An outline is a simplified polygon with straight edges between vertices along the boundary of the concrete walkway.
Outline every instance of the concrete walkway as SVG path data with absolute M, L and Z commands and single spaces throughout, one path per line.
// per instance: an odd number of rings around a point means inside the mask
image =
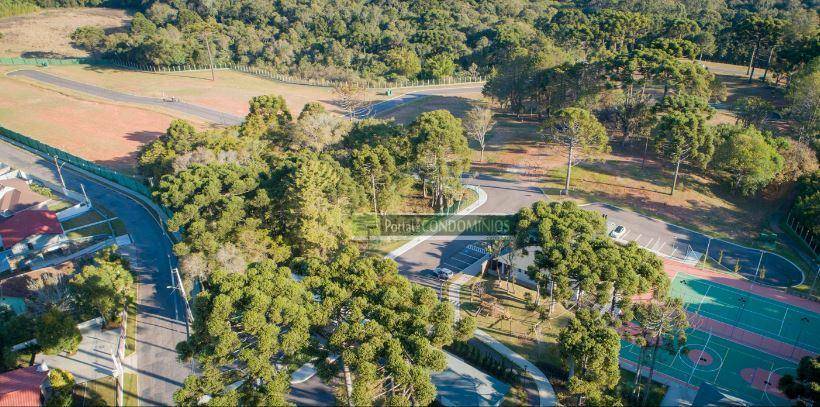
M 500 354 L 506 357 L 517 366 L 525 371 L 531 378 L 536 385 L 539 396 L 539 402 L 540 406 L 554 406 L 558 404 L 554 389 L 543 372 L 533 364 L 522 356 L 513 351 L 490 335 L 483 331 L 475 329 L 474 337 Z M 451 280 L 448 289 L 448 296 L 450 301 L 456 309 L 456 319 L 460 318 L 460 298 L 459 293 L 462 285 L 478 274 L 481 267 L 488 258 L 488 255 L 481 259 L 458 274 Z

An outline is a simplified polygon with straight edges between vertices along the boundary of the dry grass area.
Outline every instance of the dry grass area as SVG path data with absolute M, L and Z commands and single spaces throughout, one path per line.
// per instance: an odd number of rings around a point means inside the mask
M 55 66 L 48 69 L 49 73 L 62 76 L 69 79 L 127 93 L 153 97 L 176 97 L 186 102 L 200 105 L 224 112 L 243 116 L 248 113 L 248 101 L 255 96 L 270 94 L 283 96 L 292 114 L 296 117 L 306 103 L 318 101 L 330 110 L 339 111 L 333 103 L 333 89 L 313 86 L 294 85 L 277 82 L 229 70 L 216 70 L 216 81 L 211 81 L 211 71 L 150 73 L 80 65 L 76 66 Z M 385 97 L 371 92 L 370 97 L 377 99 Z
M 463 285 L 460 292 L 461 312 L 468 313 L 476 318 L 477 327 L 491 335 L 517 353 L 521 354 L 528 360 L 538 365 L 547 365 L 555 369 L 561 369 L 562 364 L 557 345 L 558 333 L 571 319 L 572 314 L 564 309 L 560 304 L 555 304 L 554 317 L 549 321 L 544 321 L 538 325 L 539 334 L 536 334 L 534 328 L 538 322 L 538 312 L 527 309 L 525 297 L 528 295 L 535 299 L 535 292 L 516 284 L 510 284 L 510 291 L 507 290 L 507 283 L 499 281 L 493 276 L 486 276 L 486 280 L 476 276 L 468 283 Z M 485 294 L 494 297 L 497 301 L 509 314 L 510 319 L 484 314 L 476 315 L 480 302 L 477 296 L 471 296 L 471 285 L 477 282 L 484 285 Z
M 477 100 L 481 98 L 480 92 L 472 92 L 457 96 L 429 96 L 418 99 L 400 106 L 386 112 L 380 116 L 386 118 L 391 118 L 402 124 L 407 124 L 413 121 L 419 114 L 430 111 L 442 109 L 450 111 L 455 116 L 463 119 L 467 112 Z
M 76 28 L 85 25 L 100 26 L 109 32 L 120 29 L 126 25 L 130 18 L 124 10 L 104 8 L 63 8 L 59 9 L 47 9 L 34 13 L 0 19 L 0 57 L 56 58 L 75 57 L 85 57 L 89 55 L 86 51 L 76 48 L 71 44 L 70 35 Z
M 0 125 L 97 163 L 125 171 L 134 171 L 138 152 L 141 147 L 164 133 L 173 117 L 169 115 L 141 108 L 79 98 L 69 94 L 58 92 L 4 76 L 0 76 L 0 84 L 4 97 L 0 99 Z

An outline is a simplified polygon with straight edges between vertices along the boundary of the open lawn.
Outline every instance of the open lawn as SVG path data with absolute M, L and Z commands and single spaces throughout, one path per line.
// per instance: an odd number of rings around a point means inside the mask
M 0 19 L 0 57 L 54 58 L 77 57 L 88 57 L 88 52 L 74 47 L 71 43 L 70 34 L 77 28 L 84 25 L 100 26 L 108 32 L 112 32 L 122 28 L 126 25 L 130 18 L 125 10 L 104 8 L 49 8 L 33 13 Z
M 557 338 L 559 330 L 567 324 L 572 315 L 560 305 L 556 303 L 553 320 L 543 322 L 537 327 L 541 335 L 534 333 L 534 328 L 538 321 L 538 316 L 536 312 L 527 309 L 525 297 L 528 293 L 534 299 L 535 292 L 515 284 L 510 284 L 510 291 L 506 291 L 507 282 L 501 282 L 496 286 L 498 280 L 494 277 L 489 276 L 483 280 L 477 277 L 461 287 L 460 297 L 461 305 L 461 311 L 476 317 L 477 327 L 491 335 L 517 353 L 523 355 L 526 359 L 539 366 L 548 366 L 548 371 L 563 371 L 562 363 L 557 346 Z M 499 305 L 509 313 L 510 319 L 484 314 L 476 315 L 481 303 L 477 297 L 471 298 L 471 284 L 482 281 L 485 288 L 485 295 L 490 295 L 496 298 Z
M 173 117 L 169 115 L 141 108 L 93 100 L 47 89 L 34 84 L 4 76 L 0 77 L 0 87 L 3 91 L 3 96 L 0 100 L 0 125 L 99 164 L 127 172 L 134 172 L 139 149 L 165 132 Z M 9 67 L 4 67 L 3 71 L 8 71 Z
M 124 382 L 123 385 L 123 406 L 139 406 L 138 391 L 138 378 L 137 374 L 131 373 L 125 373 L 123 377 Z
M 331 88 L 286 84 L 230 70 L 216 70 L 216 81 L 211 81 L 211 71 L 151 73 L 81 65 L 72 66 L 54 66 L 47 69 L 49 73 L 73 80 L 127 93 L 151 97 L 175 97 L 184 101 L 232 114 L 244 116 L 248 113 L 248 101 L 255 96 L 270 94 L 283 96 L 292 114 L 295 118 L 307 102 L 320 102 L 330 110 L 338 110 L 333 104 L 333 92 Z M 385 97 L 372 92 L 370 96 L 375 99 Z
M 419 114 L 430 111 L 441 109 L 448 110 L 455 116 L 459 118 L 463 118 L 472 105 L 482 98 L 479 90 L 474 93 L 456 96 L 428 96 L 406 103 L 386 112 L 381 115 L 386 118 L 392 118 L 399 123 L 407 124 L 413 121 Z
M 112 406 L 116 406 L 116 381 L 114 377 L 108 376 L 76 385 L 74 389 L 74 406 L 96 406 L 101 405 Z

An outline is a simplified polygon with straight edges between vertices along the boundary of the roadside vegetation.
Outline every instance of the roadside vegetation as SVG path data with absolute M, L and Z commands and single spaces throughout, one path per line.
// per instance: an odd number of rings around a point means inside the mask
M 40 9 L 38 6 L 25 0 L 0 0 L 0 18 L 9 17 L 22 14 L 26 14 L 34 12 Z

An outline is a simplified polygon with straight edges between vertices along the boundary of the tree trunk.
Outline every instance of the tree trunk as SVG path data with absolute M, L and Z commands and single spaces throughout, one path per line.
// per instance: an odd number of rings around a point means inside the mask
M 342 361 L 344 379 L 346 392 L 348 400 L 348 407 L 355 407 L 353 400 L 352 401 L 353 386 L 351 374 L 347 365 L 346 362 Z
M 767 77 L 768 71 L 770 70 L 771 64 L 772 59 L 774 54 L 775 46 L 772 46 L 767 60 L 767 65 L 764 71 L 764 74 L 761 81 L 765 82 Z
M 640 347 L 640 352 L 638 361 L 636 365 L 636 374 L 634 384 L 634 393 L 636 397 L 636 402 L 640 395 L 640 390 L 639 388 L 641 375 L 643 367 L 643 363 L 645 356 L 646 349 L 645 345 Z
M 210 42 L 208 38 L 206 36 L 205 41 L 206 43 L 209 60 L 211 73 L 212 75 L 212 81 L 215 81 L 215 73 L 212 54 L 211 51 Z
M 551 319 L 552 314 L 556 303 L 554 289 L 555 289 L 555 285 L 554 281 L 551 277 L 550 280 L 550 305 L 548 311 L 548 319 Z
M 671 190 L 670 195 L 673 195 L 676 189 L 677 181 L 678 181 L 679 171 L 680 165 L 683 159 L 679 159 L 676 164 L 675 174 L 674 175 L 673 184 Z
M 759 45 L 759 41 L 758 41 L 753 49 L 750 59 L 749 68 L 749 77 L 748 82 L 751 84 L 755 69 L 754 64 L 754 59 Z
M 375 179 L 375 175 L 371 170 L 371 181 L 372 193 L 374 212 L 377 216 L 379 214 L 377 204 L 377 196 Z
M 645 143 L 642 158 L 641 168 L 642 170 L 645 166 L 647 155 L 648 151 L 649 137 L 645 137 Z
M 658 332 L 653 345 L 652 352 L 652 358 L 650 363 L 650 367 L 649 374 L 647 380 L 646 390 L 641 405 L 646 405 L 650 391 L 652 380 L 654 373 L 656 358 L 661 337 L 661 332 Z
M 480 162 L 483 163 L 484 161 L 484 153 L 485 147 L 482 143 L 480 153 Z
M 573 155 L 574 143 L 570 141 L 569 146 L 566 175 L 565 188 L 565 195 L 569 195 L 570 182 L 571 178 L 571 172 Z

